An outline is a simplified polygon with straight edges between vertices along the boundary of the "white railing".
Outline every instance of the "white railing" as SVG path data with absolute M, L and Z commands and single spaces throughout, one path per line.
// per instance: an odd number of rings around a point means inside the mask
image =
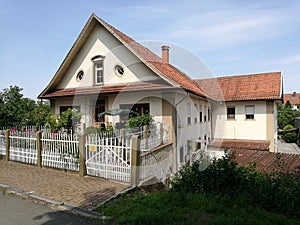
M 173 159 L 172 151 L 165 153 L 163 157 L 159 157 L 164 159 L 158 159 L 157 154 L 150 151 L 148 151 L 143 153 L 140 159 L 141 160 L 140 164 L 139 173 L 139 179 L 142 180 L 149 178 L 154 177 L 163 182 L 168 178 L 172 171 L 171 171 Z
M 42 140 L 42 165 L 44 166 L 63 169 L 79 171 L 79 157 L 78 140 L 77 135 L 66 134 L 62 133 L 51 133 L 43 132 L 41 142 Z
M 86 160 L 87 174 L 93 176 L 102 177 L 107 179 L 111 179 L 124 182 L 131 182 L 131 139 L 129 139 L 124 136 L 112 137 L 108 137 L 104 138 L 99 134 L 91 134 L 86 137 Z
M 0 155 L 1 155 L 5 156 L 6 154 L 6 135 L 5 135 L 6 133 L 5 132 L 7 131 L 3 130 L 0 129 Z
M 147 151 L 153 149 L 154 149 L 159 146 L 170 142 L 169 128 L 164 124 L 158 123 L 156 123 L 149 127 L 147 131 L 145 132 L 141 132 L 142 136 L 141 135 L 140 150 L 143 151 Z
M 37 158 L 36 141 L 36 137 L 34 132 L 30 131 L 23 132 L 21 131 L 11 130 L 9 138 L 10 138 L 10 160 L 17 161 L 29 164 L 37 164 Z

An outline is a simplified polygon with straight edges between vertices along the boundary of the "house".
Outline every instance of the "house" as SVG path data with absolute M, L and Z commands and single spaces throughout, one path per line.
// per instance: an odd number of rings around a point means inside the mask
M 209 79 L 197 80 L 198 84 L 203 91 L 216 100 L 211 103 L 212 107 L 212 136 L 216 142 L 221 142 L 218 140 L 227 140 L 222 145 L 226 147 L 229 142 L 231 147 L 240 145 L 245 140 L 250 140 L 253 142 L 261 143 L 261 141 L 265 141 L 269 146 L 269 151 L 276 151 L 277 137 L 277 104 L 282 103 L 282 79 L 281 72 L 271 72 L 269 73 L 254 74 L 238 76 L 229 76 Z M 265 145 L 256 145 L 262 147 L 258 150 L 266 150 Z
M 288 103 L 286 102 L 289 101 L 291 103 L 292 109 L 298 109 L 298 105 L 300 105 L 300 93 L 294 92 L 291 94 L 292 93 L 287 94 L 284 94 L 284 104 Z
M 162 57 L 159 57 L 120 31 L 105 22 L 93 13 L 51 81 L 38 97 L 42 99 L 49 99 L 51 104 L 51 114 L 59 114 L 69 108 L 77 108 L 82 114 L 82 122 L 87 126 L 98 126 L 102 124 L 115 123 L 114 119 L 109 117 L 98 117 L 99 114 L 111 109 L 130 109 L 142 114 L 150 114 L 156 122 L 161 122 L 167 127 L 170 134 L 174 159 L 173 171 L 177 171 L 179 167 L 189 161 L 193 151 L 197 149 L 205 150 L 213 138 L 221 138 L 224 132 L 224 138 L 235 139 L 250 139 L 270 141 L 274 146 L 276 133 L 276 102 L 281 99 L 281 73 L 272 73 L 252 76 L 260 78 L 261 82 L 258 87 L 254 86 L 250 96 L 245 91 L 246 96 L 242 96 L 238 99 L 226 92 L 226 88 L 233 90 L 239 87 L 238 82 L 248 82 L 247 77 L 240 76 L 239 81 L 233 86 L 229 83 L 222 84 L 227 78 L 207 80 L 193 80 L 185 74 L 169 63 L 169 46 L 162 46 Z M 207 84 L 211 85 L 216 81 L 221 83 L 221 88 L 224 93 L 224 102 L 222 106 L 222 95 L 210 92 L 219 86 L 211 86 L 212 90 L 203 87 Z M 238 123 L 233 132 L 232 124 L 227 124 L 227 119 L 234 120 Z M 246 117 L 240 118 L 241 110 L 246 110 Z M 260 86 L 270 80 L 275 84 Z M 250 132 L 244 132 L 247 128 Z

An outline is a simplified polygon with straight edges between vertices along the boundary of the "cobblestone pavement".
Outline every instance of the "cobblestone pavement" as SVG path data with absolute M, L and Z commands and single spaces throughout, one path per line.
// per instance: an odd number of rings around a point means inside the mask
M 120 192 L 121 192 L 130 187 L 130 184 L 121 183 L 99 178 L 86 176 L 87 177 L 80 177 L 79 174 L 72 172 L 67 172 L 50 168 L 40 168 L 35 166 L 14 162 L 7 162 L 1 158 L 0 163 L 0 183 L 15 188 L 20 189 L 26 192 L 30 192 L 35 195 L 45 198 L 64 203 L 73 206 L 89 209 L 93 208 L 103 201 Z

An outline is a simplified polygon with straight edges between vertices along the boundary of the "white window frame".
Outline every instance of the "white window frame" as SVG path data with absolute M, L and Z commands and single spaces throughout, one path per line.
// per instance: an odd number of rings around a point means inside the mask
M 198 120 L 198 108 L 197 104 L 194 104 L 194 123 L 197 124 Z
M 191 108 L 191 103 L 187 103 L 187 125 L 191 125 L 191 114 L 192 108 L 191 110 L 192 106 Z
M 254 105 L 249 105 L 245 106 L 245 119 L 247 120 L 251 120 L 255 119 L 255 109 Z
M 94 57 L 93 56 L 92 60 L 94 64 L 94 84 L 96 85 L 100 85 L 104 84 L 104 61 L 105 57 L 100 55 L 99 55 Z M 100 64 L 100 67 L 97 66 Z

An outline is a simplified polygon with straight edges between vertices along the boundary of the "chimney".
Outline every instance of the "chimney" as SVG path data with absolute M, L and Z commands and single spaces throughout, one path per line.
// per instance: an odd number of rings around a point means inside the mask
M 169 64 L 169 51 L 170 47 L 165 45 L 166 46 L 163 46 L 161 47 L 162 51 L 162 62 L 165 63 Z

